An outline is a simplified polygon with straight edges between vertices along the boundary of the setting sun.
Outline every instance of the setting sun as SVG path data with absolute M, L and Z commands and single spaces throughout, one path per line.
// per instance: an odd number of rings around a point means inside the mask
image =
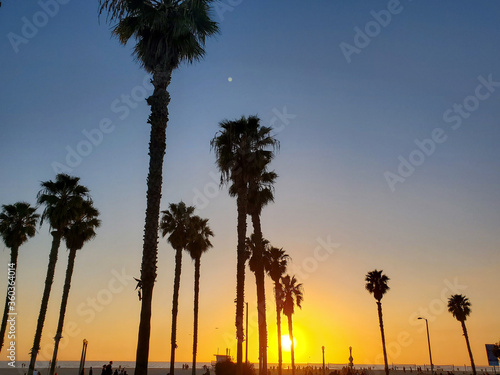
M 282 346 L 282 350 L 286 352 L 290 352 L 291 350 L 291 341 L 289 335 L 282 335 L 281 338 Z M 293 340 L 294 344 L 294 348 L 298 347 L 297 346 L 297 341 L 295 337 L 294 338 Z

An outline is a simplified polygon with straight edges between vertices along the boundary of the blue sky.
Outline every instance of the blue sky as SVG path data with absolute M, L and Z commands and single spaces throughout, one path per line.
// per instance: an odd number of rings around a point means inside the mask
M 438 299 L 447 281 L 458 279 L 473 304 L 470 329 L 477 362 L 485 365 L 484 344 L 498 340 L 496 289 L 492 282 L 499 266 L 498 225 L 500 221 L 498 127 L 500 90 L 498 5 L 494 2 L 442 1 L 287 1 L 259 2 L 223 0 L 213 18 L 220 22 L 220 34 L 207 42 L 205 60 L 175 71 L 169 91 L 172 97 L 167 137 L 162 209 L 179 200 L 198 205 L 200 215 L 209 218 L 215 234 L 213 251 L 206 256 L 205 282 L 208 288 L 220 288 L 220 328 L 232 336 L 236 238 L 235 203 L 224 190 L 217 191 L 217 173 L 209 144 L 221 120 L 254 114 L 275 127 L 282 146 L 273 166 L 278 174 L 275 204 L 264 210 L 264 234 L 272 243 L 290 251 L 297 272 L 306 275 L 304 312 L 297 312 L 296 323 L 305 332 L 312 313 L 326 307 L 333 322 L 347 320 L 349 324 L 328 323 L 329 337 L 317 338 L 315 329 L 310 329 L 311 345 L 339 346 L 331 352 L 331 362 L 346 361 L 340 348 L 355 346 L 360 362 L 375 363 L 379 347 L 375 305 L 363 288 L 364 273 L 382 267 L 394 284 L 386 298 L 388 340 L 397 343 L 398 332 L 409 332 L 414 342 L 393 355 L 393 363 L 423 363 L 426 357 L 424 337 L 410 324 L 412 313 Z M 89 327 L 74 307 L 108 283 L 111 270 L 125 268 L 130 274 L 138 275 L 144 218 L 149 109 L 143 98 L 151 92 L 145 73 L 131 55 L 131 45 L 123 47 L 111 35 L 105 19 L 98 20 L 97 3 L 69 1 L 51 8 L 51 16 L 36 2 L 3 2 L 0 12 L 1 83 L 0 204 L 34 199 L 41 181 L 55 178 L 54 163 L 74 162 L 69 171 L 89 187 L 104 221 L 97 238 L 79 254 L 74 282 L 74 303 L 67 314 L 92 338 L 99 330 Z M 21 346 L 27 353 L 38 306 L 21 293 L 40 299 L 50 241 L 47 228 L 41 227 L 39 235 L 25 246 L 20 256 L 19 305 L 27 311 Z M 441 312 L 434 322 L 436 362 L 462 364 L 468 361 L 458 324 L 447 312 Z M 159 275 L 155 306 L 158 343 L 168 330 L 173 251 L 160 239 Z M 109 306 L 132 306 L 125 315 L 132 327 L 120 352 L 134 357 L 138 305 L 132 283 Z M 336 252 L 312 271 L 304 273 L 320 238 L 340 244 Z M 61 250 L 50 308 L 56 315 L 64 271 L 65 253 Z M 192 265 L 185 258 L 185 310 L 190 311 Z M 110 307 L 96 316 L 95 327 L 106 325 L 114 332 Z M 221 337 L 199 354 L 208 361 L 217 348 L 229 344 Z M 76 357 L 81 341 L 75 340 L 60 356 Z M 412 154 L 414 165 L 404 177 L 398 170 L 403 158 L 408 164 Z M 427 143 L 427 155 L 417 145 L 437 133 L 440 142 Z M 346 58 L 340 46 L 347 43 L 359 51 Z M 299 352 L 300 361 L 320 361 L 320 351 L 311 357 Z M 26 21 L 38 24 L 36 35 L 26 34 Z M 361 48 L 357 29 L 368 35 L 369 44 Z M 454 130 L 457 106 L 462 105 L 461 126 Z M 366 344 L 366 326 L 371 328 L 375 349 Z M 445 345 L 451 336 L 458 343 L 452 354 Z M 251 302 L 253 295 L 252 275 L 248 275 L 247 291 Z M 27 41 L 14 47 L 9 39 L 23 37 Z M 153 360 L 167 360 L 159 350 L 153 352 Z M 95 135 L 91 144 L 85 132 Z M 7 263 L 7 249 L 0 254 Z M 92 358 L 100 359 L 97 347 Z M 48 331 L 56 322 L 47 321 Z

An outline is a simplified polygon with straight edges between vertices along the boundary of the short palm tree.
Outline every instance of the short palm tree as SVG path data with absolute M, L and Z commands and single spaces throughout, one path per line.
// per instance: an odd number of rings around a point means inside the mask
M 281 313 L 283 306 L 283 292 L 280 280 L 286 271 L 288 262 L 289 262 L 290 258 L 282 248 L 278 248 L 270 246 L 272 247 L 267 247 L 264 253 L 264 263 L 266 272 L 270 276 L 274 283 L 274 290 L 276 306 L 277 327 L 278 347 L 278 375 L 282 375 L 282 350 L 281 327 Z
M 147 72 L 151 74 L 154 92 L 146 101 L 151 107 L 151 113 L 148 121 L 151 126 L 149 149 L 150 160 L 147 181 L 147 197 L 140 285 L 142 289 L 141 311 L 136 358 L 136 368 L 135 375 L 147 375 L 151 318 L 152 293 L 156 276 L 157 249 L 161 194 L 163 161 L 166 149 L 166 130 L 169 116 L 168 107 L 170 100 L 168 89 L 173 71 L 179 67 L 182 62 L 193 62 L 203 58 L 206 38 L 218 33 L 218 24 L 210 19 L 210 6 L 214 0 L 170 0 L 148 1 L 126 0 L 100 0 L 100 14 L 107 13 L 109 22 L 113 24 L 113 34 L 118 37 L 121 43 L 125 44 L 131 39 L 135 40 L 134 55 Z
M 81 213 L 78 218 L 72 221 L 64 236 L 66 246 L 69 251 L 68 260 L 61 302 L 58 324 L 55 337 L 54 349 L 49 374 L 54 375 L 56 366 L 59 343 L 62 337 L 65 316 L 74 266 L 77 251 L 82 249 L 85 243 L 94 238 L 96 234 L 94 230 L 100 226 L 99 212 L 90 201 L 86 201 Z
M 163 238 L 169 233 L 167 240 L 175 251 L 175 263 L 174 284 L 172 308 L 171 346 L 170 369 L 170 374 L 174 375 L 176 342 L 176 335 L 178 308 L 180 281 L 182 265 L 182 251 L 186 249 L 189 241 L 191 221 L 193 217 L 194 207 L 188 206 L 182 200 L 179 204 L 169 204 L 169 210 L 162 211 L 162 215 L 160 226 Z
M 264 270 L 264 262 L 263 258 L 264 248 L 264 243 L 260 218 L 263 207 L 274 201 L 274 185 L 277 175 L 274 171 L 269 172 L 265 169 L 270 160 L 264 160 L 265 164 L 255 169 L 255 173 L 252 177 L 249 183 L 248 196 L 248 213 L 251 217 L 254 232 L 252 238 L 255 245 L 252 254 L 251 262 L 252 260 L 251 270 L 255 273 L 257 292 L 258 324 L 259 330 L 259 356 L 260 360 L 259 373 L 263 375 L 267 374 L 267 333 L 266 310 Z
M 283 299 L 283 313 L 287 316 L 288 320 L 288 326 L 289 334 L 291 345 L 291 355 L 292 371 L 292 375 L 295 375 L 294 346 L 293 335 L 293 331 L 292 316 L 294 312 L 295 305 L 300 308 L 303 300 L 303 288 L 302 284 L 298 284 L 295 276 L 289 277 L 291 276 L 287 275 L 282 277 Z
M 50 226 L 52 238 L 52 244 L 49 256 L 49 261 L 39 315 L 33 345 L 31 349 L 31 356 L 28 375 L 32 375 L 35 366 L 37 355 L 40 349 L 40 342 L 54 276 L 58 255 L 58 251 L 62 237 L 65 235 L 71 223 L 75 221 L 81 215 L 84 205 L 90 200 L 89 191 L 85 186 L 79 184 L 79 178 L 70 176 L 66 174 L 58 174 L 55 181 L 48 181 L 40 183 L 42 188 L 37 195 L 38 204 L 46 206 L 41 216 L 41 226 L 44 221 L 48 221 Z
M 471 305 L 469 299 L 465 296 L 460 294 L 456 294 L 451 296 L 448 300 L 448 310 L 461 324 L 467 347 L 471 363 L 472 370 L 474 375 L 476 375 L 476 370 L 472 352 L 470 346 L 468 334 L 465 322 L 471 311 L 470 307 Z
M 198 333 L 198 315 L 200 280 L 201 255 L 213 246 L 210 241 L 210 237 L 213 237 L 213 233 L 208 224 L 208 219 L 202 219 L 198 216 L 193 216 L 191 223 L 189 241 L 187 245 L 187 249 L 191 257 L 195 262 L 194 302 L 193 346 L 192 375 L 196 375 L 196 362 Z
M 246 236 L 246 216 L 248 212 L 248 194 L 249 184 L 258 169 L 265 165 L 267 161 L 272 159 L 273 151 L 276 146 L 276 141 L 271 135 L 271 128 L 260 125 L 260 119 L 255 116 L 243 117 L 234 121 L 225 120 L 219 123 L 220 129 L 211 142 L 211 146 L 216 155 L 216 163 L 221 174 L 221 184 L 230 183 L 229 195 L 237 198 L 237 232 L 238 236 L 237 251 L 237 284 L 236 307 L 237 365 L 237 374 L 241 375 L 242 371 L 243 345 L 243 319 L 244 297 L 245 266 L 246 256 L 245 246 Z
M 36 227 L 39 215 L 35 213 L 36 209 L 26 202 L 16 202 L 16 203 L 2 206 L 2 211 L 0 214 L 0 234 L 6 247 L 10 248 L 10 265 L 9 270 L 12 270 L 14 277 L 12 280 L 15 284 L 15 278 L 17 274 L 17 263 L 18 253 L 20 246 L 36 234 Z M 0 351 L 3 346 L 7 323 L 10 299 L 9 292 L 9 287 L 12 287 L 10 278 L 9 280 L 3 316 L 0 328 Z
M 388 285 L 389 278 L 380 271 L 375 270 L 368 272 L 365 278 L 365 288 L 373 295 L 376 300 L 378 311 L 379 323 L 381 332 L 383 351 L 384 358 L 385 370 L 386 375 L 390 374 L 389 372 L 386 349 L 384 328 L 383 323 L 382 307 L 381 300 L 386 292 L 390 289 Z

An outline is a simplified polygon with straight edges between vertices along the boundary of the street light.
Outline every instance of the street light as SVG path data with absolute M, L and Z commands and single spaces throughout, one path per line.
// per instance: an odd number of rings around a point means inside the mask
M 322 346 L 322 350 L 323 366 L 323 375 L 327 374 L 325 372 L 325 346 Z
M 432 360 L 431 349 L 430 339 L 429 334 L 428 321 L 427 319 L 422 317 L 418 317 L 418 319 L 422 319 L 425 320 L 426 324 L 427 334 L 428 344 L 430 360 L 431 370 L 431 374 L 434 375 L 434 368 Z

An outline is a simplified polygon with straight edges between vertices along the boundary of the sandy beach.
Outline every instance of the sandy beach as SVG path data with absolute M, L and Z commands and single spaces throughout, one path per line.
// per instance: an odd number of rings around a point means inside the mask
M 11 369 L 5 368 L 0 368 L 0 375 L 23 375 L 27 372 L 27 368 L 15 368 Z M 78 375 L 78 368 L 56 368 L 56 375 Z M 165 368 L 150 368 L 148 371 L 148 375 L 166 375 L 170 371 Z M 311 371 L 301 368 L 296 371 L 296 375 L 307 375 L 312 373 L 314 375 L 322 375 L 322 371 L 319 369 Z M 390 370 L 391 375 L 416 375 L 420 373 L 414 371 L 410 372 L 408 369 L 405 373 L 403 370 L 397 369 L 399 370 Z M 192 375 L 192 369 L 185 370 L 179 368 L 175 370 L 175 375 Z M 384 370 L 367 370 L 367 375 L 385 375 Z M 472 373 L 468 371 L 454 371 L 453 375 L 472 375 Z M 494 374 L 493 369 L 490 371 L 484 371 L 478 370 L 478 374 Z M 41 375 L 48 375 L 48 369 L 44 368 L 39 369 Z M 442 374 L 447 375 L 447 370 L 441 371 L 438 369 L 434 372 L 438 375 Z M 292 371 L 288 369 L 283 369 L 283 375 L 291 375 Z M 133 375 L 134 368 L 126 368 L 128 375 Z M 206 371 L 202 369 L 197 369 L 197 375 L 203 375 Z M 101 371 L 95 368 L 93 370 L 93 375 L 100 375 Z M 270 370 L 270 375 L 277 374 L 277 370 Z M 89 375 L 89 368 L 85 368 L 85 375 Z M 430 374 L 430 371 L 426 371 L 420 374 Z M 332 369 L 326 371 L 327 374 L 334 370 Z M 211 374 L 216 374 L 212 369 Z

